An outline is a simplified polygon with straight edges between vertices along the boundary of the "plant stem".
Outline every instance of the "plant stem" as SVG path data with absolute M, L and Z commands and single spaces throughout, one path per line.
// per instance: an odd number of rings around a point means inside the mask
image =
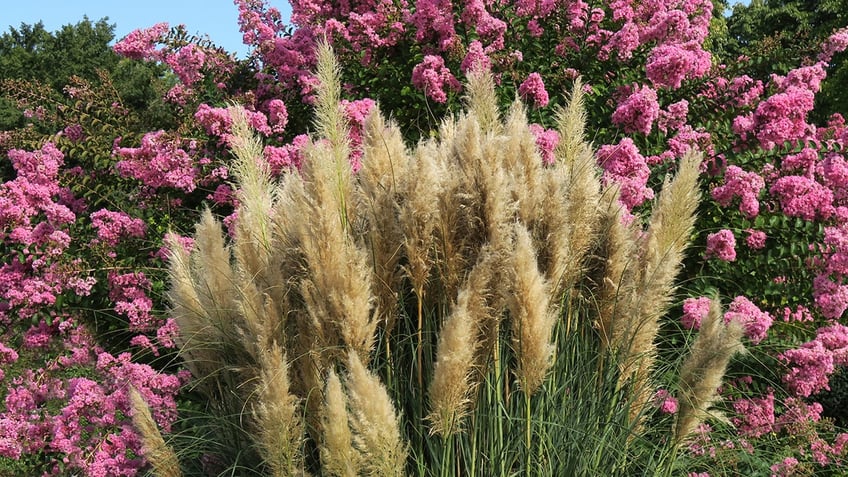
M 525 456 L 526 466 L 526 473 L 527 477 L 530 477 L 531 473 L 531 442 L 532 428 L 531 405 L 531 398 L 529 393 L 525 392 L 525 440 L 526 452 Z M 526 382 L 524 388 L 526 391 Z

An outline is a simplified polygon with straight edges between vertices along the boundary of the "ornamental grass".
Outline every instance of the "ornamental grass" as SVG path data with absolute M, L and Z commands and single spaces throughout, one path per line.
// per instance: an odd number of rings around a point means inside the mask
M 375 110 L 366 121 L 361 148 L 362 169 L 354 174 L 346 123 L 340 109 L 339 71 L 328 46 L 320 47 L 314 137 L 304 150 L 302 169 L 272 180 L 260 143 L 235 106 L 232 138 L 239 206 L 231 237 L 226 237 L 221 223 L 207 211 L 197 225 L 193 251 L 172 243 L 170 263 L 172 312 L 180 327 L 181 354 L 193 376 L 192 391 L 205 399 L 203 437 L 184 447 L 177 435 L 170 441 L 185 470 L 201 458 L 226 475 L 322 475 L 343 476 L 672 475 L 677 449 L 707 415 L 730 355 L 740 350 L 738 326 L 720 321 L 717 303 L 679 373 L 681 410 L 676 423 L 659 417 L 651 400 L 668 365 L 657 361 L 657 336 L 672 299 L 676 277 L 693 228 L 697 206 L 699 157 L 693 152 L 680 159 L 674 177 L 667 179 L 645 224 L 627 215 L 615 187 L 603 187 L 591 146 L 583 139 L 586 127 L 579 81 L 556 119 L 561 138 L 553 164 L 545 166 L 529 127 L 524 107 L 518 100 L 503 114 L 498 110 L 492 76 L 481 69 L 468 74 L 465 111 L 443 122 L 435 138 L 407 147 L 398 127 Z M 165 440 L 149 425 L 145 448 L 165 456 Z M 154 465 L 155 475 L 176 475 L 162 464 Z

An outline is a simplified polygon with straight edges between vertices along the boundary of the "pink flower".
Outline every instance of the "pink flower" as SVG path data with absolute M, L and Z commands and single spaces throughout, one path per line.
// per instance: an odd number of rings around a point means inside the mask
M 177 146 L 174 141 L 167 138 L 164 131 L 145 133 L 139 148 L 116 147 L 114 154 L 122 158 L 115 167 L 122 176 L 136 178 L 151 188 L 172 187 L 191 193 L 196 187 L 196 179 L 198 171 L 193 160 L 187 152 Z
M 807 397 L 824 389 L 830 389 L 828 383 L 829 377 L 834 371 L 836 365 L 844 366 L 848 364 L 848 328 L 840 324 L 835 324 L 831 326 L 818 329 L 816 338 L 803 344 L 798 348 L 788 350 L 780 354 L 779 358 L 787 364 L 789 371 L 782 377 L 789 390 L 799 397 Z
M 263 153 L 265 159 L 271 167 L 271 171 L 274 176 L 278 175 L 285 170 L 299 170 L 303 161 L 302 152 L 303 147 L 309 142 L 309 136 L 304 134 L 296 136 L 293 140 L 292 143 L 281 147 L 271 146 L 265 146 Z
M 711 54 L 700 48 L 700 44 L 695 43 L 679 44 L 665 44 L 657 45 L 649 55 L 646 64 L 646 75 L 656 88 L 679 89 L 685 77 L 696 78 L 704 75 L 709 69 L 711 65 Z
M 813 281 L 813 295 L 816 306 L 825 318 L 833 320 L 837 320 L 841 318 L 846 309 L 848 309 L 848 285 L 833 281 L 828 274 L 818 274 Z
M 559 133 L 553 129 L 545 129 L 544 127 L 537 124 L 531 124 L 529 127 L 535 138 L 536 145 L 542 156 L 542 160 L 545 165 L 553 165 L 556 161 L 554 152 L 560 140 Z
M 133 218 L 123 212 L 113 212 L 106 209 L 101 209 L 91 214 L 92 227 L 97 230 L 97 242 L 103 243 L 114 248 L 122 237 L 134 237 L 139 238 L 144 237 L 146 230 L 146 224 L 140 219 Z
M 549 97 L 544 85 L 543 81 L 540 75 L 534 72 L 530 74 L 526 80 L 519 86 L 518 91 L 519 95 L 526 100 L 531 102 L 538 107 L 546 107 L 549 101 Z
M 282 133 L 287 125 L 288 119 L 288 113 L 285 105 L 283 101 L 279 99 L 272 99 L 267 106 L 269 113 L 268 120 L 272 128 L 275 133 Z
M 160 42 L 169 29 L 168 23 L 159 23 L 149 28 L 134 30 L 125 37 L 116 43 L 113 48 L 115 52 L 122 56 L 133 59 L 141 59 L 149 61 L 154 61 L 159 59 L 159 52 L 155 50 L 155 45 Z
M 652 198 L 654 194 L 653 190 L 646 186 L 650 173 L 646 160 L 640 153 L 631 138 L 623 138 L 618 145 L 605 145 L 600 147 L 596 154 L 596 158 L 604 173 L 602 178 L 605 186 L 614 182 L 620 184 L 620 200 L 629 210 Z
M 666 414 L 675 414 L 678 410 L 678 403 L 677 399 L 673 397 L 669 391 L 664 389 L 660 389 L 655 393 L 653 401 L 655 406 L 659 408 L 661 413 Z
M 758 198 L 760 191 L 765 187 L 765 181 L 761 176 L 754 172 L 746 172 L 737 166 L 732 165 L 727 167 L 724 179 L 724 184 L 715 188 L 710 192 L 713 199 L 723 207 L 728 207 L 734 198 L 738 197 L 741 199 L 740 210 L 746 218 L 751 219 L 755 218 L 759 213 L 759 203 Z
M 701 297 L 697 298 L 687 298 L 683 304 L 683 315 L 681 318 L 681 324 L 687 329 L 693 329 L 698 330 L 700 327 L 701 321 L 709 313 L 711 301 L 708 297 Z
M 771 389 L 768 394 L 762 398 L 745 399 L 741 398 L 734 401 L 733 406 L 735 412 L 737 416 L 731 420 L 743 436 L 755 438 L 769 433 L 775 431 L 775 420 L 774 395 Z
M 809 177 L 794 176 L 779 177 L 771 187 L 769 192 L 778 199 L 785 215 L 792 217 L 800 217 L 806 220 L 813 220 L 817 217 L 826 218 L 830 217 L 834 212 L 832 191 Z
M 768 330 L 773 323 L 773 319 L 769 313 L 761 311 L 760 309 L 744 296 L 737 296 L 729 306 L 724 316 L 725 324 L 735 320 L 745 326 L 745 335 L 750 339 L 752 343 L 757 344 L 765 338 Z
M 844 51 L 848 48 L 848 28 L 843 28 L 833 33 L 823 44 L 821 48 L 821 52 L 818 57 L 819 60 L 824 62 L 829 63 L 835 54 Z
M 656 91 L 647 86 L 642 85 L 634 91 L 618 105 L 612 116 L 612 122 L 622 127 L 626 133 L 640 132 L 644 134 L 649 134 L 652 128 L 654 122 L 659 116 L 659 106 Z
M 154 330 L 158 324 L 159 320 L 151 314 L 153 303 L 147 294 L 151 288 L 151 283 L 141 271 L 132 273 L 122 274 L 110 273 L 108 278 L 110 287 L 109 298 L 115 302 L 115 311 L 129 318 L 129 330 L 137 332 L 146 332 Z
M 474 40 L 469 44 L 467 53 L 460 66 L 460 71 L 464 73 L 477 70 L 488 71 L 492 68 L 491 60 L 485 52 L 482 45 L 479 40 Z
M 439 103 L 443 103 L 447 101 L 447 95 L 444 89 L 445 86 L 454 91 L 460 91 L 461 85 L 457 79 L 451 74 L 450 70 L 445 67 L 444 60 L 441 56 L 431 55 L 426 55 L 422 62 L 415 66 L 412 73 L 412 82 L 414 86 L 424 91 L 427 96 Z
M 683 99 L 675 103 L 670 104 L 666 110 L 660 110 L 659 116 L 657 124 L 660 131 L 666 133 L 670 130 L 676 130 L 681 128 L 686 122 L 689 104 L 687 100 Z
M 206 53 L 199 47 L 192 42 L 178 49 L 175 53 L 167 54 L 164 59 L 185 86 L 190 87 L 203 78 L 201 70 L 204 66 L 206 59 Z
M 751 229 L 746 229 L 746 233 L 749 235 L 746 238 L 746 243 L 750 249 L 758 250 L 764 248 L 766 244 L 767 236 L 765 232 L 757 230 Z
M 771 466 L 770 469 L 773 473 L 772 477 L 791 477 L 797 474 L 795 470 L 799 462 L 798 460 L 792 457 L 786 457 L 782 461 Z
M 723 261 L 735 261 L 736 257 L 736 252 L 735 250 L 736 242 L 733 234 L 731 230 L 724 229 L 715 233 L 709 234 L 707 238 L 707 246 L 705 256 L 707 258 L 715 257 Z
M 795 86 L 791 86 L 783 92 L 777 93 L 759 104 L 754 114 L 754 118 L 756 130 L 755 135 L 764 149 L 769 150 L 786 142 L 795 141 L 803 138 L 808 128 L 806 121 L 806 114 L 812 110 L 814 105 L 814 93 L 808 89 Z
M 453 3 L 448 0 L 419 0 L 415 5 L 415 10 L 410 19 L 416 30 L 415 39 L 419 44 L 432 39 L 441 51 L 448 51 L 458 40 L 454 25 Z

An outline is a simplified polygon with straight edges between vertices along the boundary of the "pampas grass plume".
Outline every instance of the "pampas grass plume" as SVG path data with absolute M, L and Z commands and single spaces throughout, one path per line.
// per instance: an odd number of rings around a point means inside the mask
M 739 321 L 733 320 L 725 325 L 720 304 L 715 298 L 711 303 L 709 313 L 702 321 L 700 330 L 693 344 L 689 355 L 681 367 L 679 378 L 679 409 L 675 426 L 674 439 L 679 444 L 687 438 L 709 414 L 709 407 L 718 399 L 717 390 L 721 383 L 728 364 L 733 355 L 744 351 L 741 339 L 744 333 L 744 327 Z
M 360 357 L 355 351 L 349 351 L 347 362 L 348 376 L 346 382 L 349 400 L 350 422 L 356 446 L 362 455 L 362 475 L 377 477 L 399 477 L 405 474 L 407 447 L 400 434 L 400 421 L 386 389 L 378 377 L 367 370 Z
M 176 454 L 165 442 L 152 416 L 149 408 L 141 395 L 133 386 L 128 390 L 132 415 L 132 421 L 141 438 L 142 446 L 142 454 L 151 466 L 156 477 L 181 477 L 182 474 Z

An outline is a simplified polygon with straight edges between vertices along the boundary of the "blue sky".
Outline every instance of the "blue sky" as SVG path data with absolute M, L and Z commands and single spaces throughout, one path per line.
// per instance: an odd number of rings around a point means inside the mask
M 34 24 L 41 20 L 48 31 L 58 30 L 64 25 L 81 21 L 86 14 L 93 22 L 107 16 L 110 24 L 115 24 L 116 39 L 120 39 L 134 29 L 148 27 L 160 22 L 167 22 L 173 26 L 180 24 L 186 25 L 187 31 L 192 34 L 208 35 L 216 44 L 241 57 L 246 56 L 248 48 L 242 44 L 242 36 L 238 29 L 238 11 L 232 0 L 9 0 L 0 0 L 0 27 L 4 33 L 11 26 L 18 28 L 21 23 Z M 269 4 L 279 9 L 287 19 L 290 11 L 288 0 L 269 0 Z

